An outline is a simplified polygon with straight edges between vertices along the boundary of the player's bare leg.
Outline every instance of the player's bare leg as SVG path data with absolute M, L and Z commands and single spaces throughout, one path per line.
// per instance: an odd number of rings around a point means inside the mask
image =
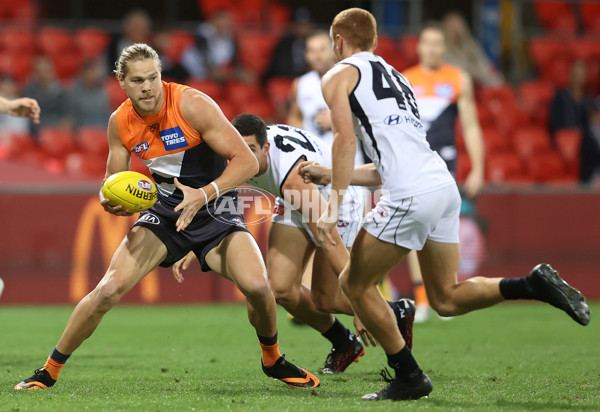
M 296 366 L 290 362 L 286 361 L 279 351 L 279 345 L 276 320 L 276 301 L 267 281 L 267 274 L 259 248 L 254 239 L 248 232 L 233 232 L 206 255 L 206 263 L 214 270 L 234 282 L 246 297 L 247 303 L 249 320 L 256 330 L 262 351 L 262 368 L 266 375 L 280 380 L 289 386 L 297 388 L 313 388 L 319 386 L 319 380 L 309 372 Z
M 342 372 L 351 364 L 364 354 L 364 348 L 353 333 L 345 327 L 330 313 L 325 313 L 318 310 L 311 296 L 311 290 L 305 285 L 301 283 L 302 269 L 308 259 L 307 254 L 312 254 L 314 247 L 313 243 L 303 230 L 296 227 L 273 223 L 270 230 L 267 264 L 271 286 L 278 302 L 295 317 L 315 329 L 331 342 L 332 349 L 321 371 L 325 373 L 333 373 Z M 340 290 L 336 275 L 332 275 L 334 281 L 333 290 Z
M 438 242 L 427 240 L 422 251 L 418 253 L 424 281 L 431 306 L 442 316 L 454 316 L 494 305 L 507 299 L 531 299 L 546 302 L 564 311 L 577 322 L 586 326 L 590 320 L 589 308 L 580 292 L 563 281 L 556 272 L 549 265 L 543 264 L 537 265 L 527 277 L 509 279 L 501 278 L 473 277 L 462 282 L 457 282 L 457 274 L 460 257 L 459 245 Z
M 57 379 L 61 369 L 70 355 L 92 334 L 106 313 L 146 275 L 165 259 L 167 252 L 165 245 L 150 231 L 142 227 L 135 227 L 126 236 L 115 253 L 105 275 L 93 291 L 81 300 L 75 308 L 55 349 L 44 366 L 40 369 L 30 378 L 15 386 L 15 389 L 43 389 L 53 385 Z
M 364 399 L 414 399 L 425 396 L 431 392 L 432 386 L 428 377 L 421 371 L 412 355 L 410 348 L 406 344 L 397 326 L 393 311 L 380 293 L 377 286 L 390 270 L 399 263 L 407 254 L 409 250 L 377 239 L 361 229 L 354 243 L 349 264 L 344 270 L 340 279 L 343 290 L 348 297 L 355 312 L 363 322 L 366 327 L 383 348 L 388 358 L 388 363 L 395 371 L 395 376 L 387 379 L 389 383 L 382 391 L 366 395 Z

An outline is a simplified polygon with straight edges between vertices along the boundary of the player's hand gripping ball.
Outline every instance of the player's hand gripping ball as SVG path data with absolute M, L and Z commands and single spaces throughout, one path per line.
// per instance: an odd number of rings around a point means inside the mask
M 157 190 L 155 185 L 150 178 L 140 173 L 132 171 L 125 171 L 111 175 L 104 183 L 102 187 L 102 195 L 109 200 L 110 207 L 120 205 L 125 209 L 134 213 L 146 210 L 153 206 L 157 198 Z

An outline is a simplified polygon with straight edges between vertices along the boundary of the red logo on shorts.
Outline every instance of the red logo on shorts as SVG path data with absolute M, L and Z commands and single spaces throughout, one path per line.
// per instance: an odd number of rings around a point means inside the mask
M 388 213 L 385 209 L 381 207 L 377 207 L 376 212 L 382 217 L 387 217 L 388 215 Z
M 148 192 L 152 190 L 152 183 L 147 180 L 143 179 L 142 179 L 138 181 L 138 185 L 140 188 L 141 189 Z
M 284 205 L 280 204 L 276 204 L 274 208 L 274 209 L 273 213 L 277 215 L 282 215 L 285 213 L 285 209 Z

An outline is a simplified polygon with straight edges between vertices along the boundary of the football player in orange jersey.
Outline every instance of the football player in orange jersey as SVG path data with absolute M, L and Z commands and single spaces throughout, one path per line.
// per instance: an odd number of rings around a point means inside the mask
M 108 126 L 109 151 L 106 176 L 129 169 L 131 152 L 135 153 L 150 169 L 158 188 L 158 202 L 142 214 L 116 251 L 105 275 L 93 291 L 81 300 L 74 310 L 59 341 L 43 367 L 35 371 L 34 375 L 14 386 L 18 390 L 44 389 L 53 385 L 68 358 L 94 331 L 105 314 L 148 273 L 158 266 L 170 266 L 193 250 L 199 258 L 204 271 L 213 270 L 234 282 L 246 296 L 249 320 L 256 330 L 262 351 L 263 370 L 266 375 L 297 388 L 313 388 L 319 386 L 319 381 L 314 375 L 285 360 L 278 348 L 275 299 L 267 281 L 265 265 L 256 242 L 248 232 L 236 207 L 222 212 L 217 212 L 223 202 L 237 203 L 236 186 L 255 175 L 259 164 L 241 136 L 229 122 L 214 101 L 201 92 L 179 84 L 162 82 L 159 55 L 147 44 L 135 44 L 123 50 L 116 64 L 115 74 L 129 98 L 111 115 Z M 132 215 L 120 206 L 113 207 L 100 195 L 100 202 L 107 212 L 120 216 Z

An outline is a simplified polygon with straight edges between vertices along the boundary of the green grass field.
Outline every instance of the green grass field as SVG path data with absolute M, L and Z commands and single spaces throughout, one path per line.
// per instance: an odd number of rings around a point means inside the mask
M 505 304 L 494 308 L 473 313 L 447 322 L 437 319 L 415 328 L 415 356 L 434 383 L 434 390 L 428 399 L 399 403 L 361 401 L 360 396 L 385 386 L 378 373 L 386 359 L 380 349 L 367 349 L 367 355 L 340 376 L 320 375 L 321 387 L 315 390 L 293 390 L 281 383 L 265 377 L 260 369 L 260 352 L 254 332 L 247 322 L 245 307 L 241 305 L 193 306 L 125 306 L 116 308 L 108 314 L 94 335 L 71 357 L 57 384 L 49 390 L 15 392 L 13 386 L 41 366 L 56 342 L 71 311 L 71 307 L 0 307 L 0 411 L 117 411 L 242 410 L 247 411 L 388 410 L 394 408 L 485 411 L 512 410 L 600 410 L 600 328 L 595 318 L 588 327 L 581 327 L 554 308 L 540 304 Z M 329 349 L 328 342 L 311 329 L 292 325 L 280 309 L 279 318 L 281 350 L 287 358 L 314 372 L 321 366 Z M 600 314 L 600 303 L 590 306 L 593 314 Z

